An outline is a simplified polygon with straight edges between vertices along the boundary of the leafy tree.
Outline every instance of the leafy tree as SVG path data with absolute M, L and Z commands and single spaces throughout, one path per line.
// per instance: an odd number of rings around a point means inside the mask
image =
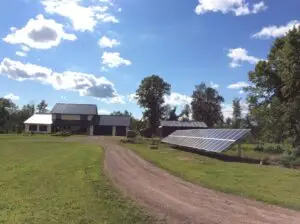
M 47 110 L 48 105 L 45 100 L 43 100 L 37 105 L 37 109 L 39 113 L 45 113 L 49 110 Z
M 167 83 L 160 77 L 156 75 L 152 75 L 143 79 L 136 92 L 137 102 L 141 107 L 145 109 L 143 113 L 144 118 L 148 120 L 152 133 L 155 134 L 160 120 L 163 116 L 165 111 L 164 102 L 164 95 L 170 95 L 170 90 L 171 86 Z
M 3 98 L 0 98 L 0 129 L 6 129 L 7 122 L 9 121 L 10 117 L 10 109 L 13 105 L 13 102 L 11 100 Z
M 266 61 L 262 61 L 257 64 L 254 71 L 249 72 L 249 79 L 253 85 L 245 89 L 249 92 L 248 99 L 251 108 L 250 112 L 256 119 L 259 125 L 261 125 L 263 130 L 270 128 L 269 135 L 278 139 L 282 139 L 287 136 L 293 138 L 293 143 L 296 148 L 300 149 L 300 66 L 300 29 L 295 28 L 289 32 L 286 36 L 276 40 L 273 45 Z
M 186 104 L 181 113 L 180 118 L 181 116 L 181 121 L 188 121 L 190 120 L 191 108 L 189 104 Z
M 233 125 L 233 129 L 234 128 L 236 129 L 241 128 L 242 114 L 242 110 L 240 101 L 242 100 L 239 98 L 235 98 L 233 101 L 233 123 L 232 121 Z
M 167 120 L 170 121 L 177 121 L 179 117 L 176 113 L 177 107 L 173 107 L 175 108 L 172 108 L 169 112 L 167 116 L 168 116 Z
M 192 104 L 191 102 L 193 115 L 194 120 L 198 121 L 202 121 L 206 123 L 208 127 L 212 127 L 216 124 L 220 122 L 223 122 L 223 117 L 221 109 L 221 105 L 224 101 L 223 97 L 219 95 L 218 91 L 213 88 L 209 87 L 207 87 L 205 83 L 201 83 L 201 84 L 196 86 L 194 91 L 192 95 Z
M 113 116 L 128 116 L 132 117 L 132 114 L 126 110 L 123 112 L 119 111 L 115 111 L 110 114 Z
M 225 127 L 228 128 L 232 128 L 232 124 L 233 122 L 231 118 L 229 117 L 227 117 L 225 121 Z

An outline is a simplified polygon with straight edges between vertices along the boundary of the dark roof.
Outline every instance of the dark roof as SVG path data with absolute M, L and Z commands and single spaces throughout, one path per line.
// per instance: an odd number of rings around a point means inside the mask
M 128 116 L 120 116 L 104 115 L 100 115 L 100 120 L 99 125 L 114 126 L 126 126 L 126 127 L 130 126 L 131 120 L 132 119 Z
M 97 107 L 96 105 L 88 104 L 69 104 L 57 103 L 53 108 L 51 112 L 51 113 L 60 114 L 70 114 L 87 115 L 97 115 Z
M 186 127 L 190 128 L 188 127 L 194 128 L 192 127 L 196 128 L 194 127 L 201 128 L 207 128 L 207 126 L 204 122 L 190 121 L 161 121 L 161 126 L 164 127 Z

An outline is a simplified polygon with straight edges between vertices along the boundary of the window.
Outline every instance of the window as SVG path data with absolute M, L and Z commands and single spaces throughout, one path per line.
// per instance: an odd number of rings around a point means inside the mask
M 40 125 L 39 127 L 39 131 L 44 132 L 48 131 L 47 130 L 47 125 Z
M 29 131 L 37 131 L 37 125 L 29 125 Z
M 56 114 L 56 120 L 61 120 L 61 114 Z

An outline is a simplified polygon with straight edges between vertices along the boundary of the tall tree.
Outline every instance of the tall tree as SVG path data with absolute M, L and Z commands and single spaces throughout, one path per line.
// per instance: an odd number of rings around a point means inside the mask
M 179 117 L 176 113 L 177 107 L 176 106 L 170 110 L 167 115 L 167 120 L 172 121 L 177 121 Z
M 43 100 L 37 105 L 37 109 L 39 113 L 45 113 L 49 110 L 47 110 L 48 105 L 45 100 Z
M 233 101 L 233 115 L 232 113 L 233 119 L 233 128 L 237 129 L 240 128 L 241 128 L 242 115 L 241 100 L 240 98 L 235 98 Z
M 152 75 L 143 79 L 136 92 L 137 102 L 141 107 L 145 109 L 143 113 L 144 118 L 148 120 L 152 133 L 155 134 L 160 120 L 163 116 L 165 108 L 164 105 L 164 95 L 170 95 L 170 90 L 171 86 L 160 77 L 156 75 Z
M 188 121 L 190 120 L 191 108 L 189 104 L 186 104 L 183 109 L 180 115 L 181 121 Z
M 205 83 L 201 83 L 201 84 L 196 86 L 194 91 L 192 95 L 192 104 L 191 102 L 193 115 L 194 120 L 198 121 L 202 121 L 206 123 L 208 127 L 212 127 L 216 124 L 220 122 L 223 122 L 223 117 L 221 107 L 221 103 L 225 102 L 223 97 L 219 95 L 218 91 L 213 88 L 209 87 L 207 87 Z
M 254 71 L 249 73 L 249 79 L 253 85 L 245 90 L 249 92 L 248 99 L 251 108 L 250 113 L 254 115 L 258 120 L 264 118 L 265 124 L 267 125 L 262 124 L 264 127 L 272 123 L 272 131 L 283 138 L 286 132 L 293 139 L 293 143 L 296 148 L 300 149 L 300 67 L 300 28 L 295 28 L 289 32 L 286 36 L 276 40 L 273 45 L 266 61 L 262 61 L 257 64 Z

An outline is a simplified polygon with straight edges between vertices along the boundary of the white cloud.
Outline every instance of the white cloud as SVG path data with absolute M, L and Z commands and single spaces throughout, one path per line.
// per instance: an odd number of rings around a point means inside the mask
M 114 4 L 110 1 L 92 1 L 90 5 L 85 7 L 87 1 L 79 0 L 42 0 L 42 4 L 43 4 L 47 13 L 52 14 L 57 14 L 61 16 L 69 19 L 72 23 L 73 28 L 78 31 L 93 31 L 96 25 L 100 22 L 109 23 L 109 22 L 114 23 L 120 22 L 114 16 L 107 12 L 110 6 Z
M 101 101 L 107 104 L 126 104 L 125 99 L 125 97 L 121 95 L 116 95 L 116 96 L 109 98 L 100 99 Z
M 120 45 L 120 42 L 118 40 L 114 39 L 110 39 L 110 38 L 106 36 L 102 36 L 98 43 L 98 45 L 102 48 L 114 48 L 112 47 Z
M 183 106 L 187 104 L 190 104 L 192 100 L 192 98 L 191 97 L 186 95 L 174 92 L 172 92 L 168 97 L 168 95 L 164 97 L 165 101 L 165 104 L 167 104 L 171 106 Z
M 82 96 L 92 96 L 101 99 L 118 97 L 119 96 L 115 88 L 113 83 L 108 80 L 104 77 L 100 77 L 93 74 L 89 74 L 69 71 L 65 71 L 61 73 L 53 71 L 49 68 L 27 63 L 25 64 L 21 62 L 12 60 L 8 58 L 4 58 L 0 65 L 0 75 L 4 75 L 11 79 L 19 81 L 32 80 L 43 84 L 52 86 L 54 89 L 58 90 L 73 91 L 77 92 Z
M 109 111 L 104 109 L 100 109 L 99 111 L 98 109 L 98 114 L 101 115 L 108 115 L 112 113 L 110 112 Z
M 233 49 L 229 49 L 227 56 L 232 59 L 232 62 L 230 63 L 230 67 L 234 68 L 239 67 L 241 66 L 242 62 L 247 62 L 251 64 L 255 64 L 261 60 L 262 59 L 257 58 L 253 56 L 248 55 L 248 51 L 246 49 L 242 48 L 237 48 Z
M 295 27 L 300 27 L 300 21 L 294 20 L 292 21 L 291 21 L 285 25 L 281 26 L 275 26 L 275 25 L 262 28 L 262 30 L 252 36 L 253 38 L 264 39 L 275 38 L 284 36 L 291 30 Z
M 30 48 L 28 46 L 24 45 L 21 46 L 22 51 L 26 52 L 30 51 Z
M 232 104 L 222 104 L 222 112 L 225 119 L 228 118 L 232 118 L 233 111 L 233 107 Z M 249 106 L 245 101 L 241 101 L 242 116 L 245 117 L 249 111 L 248 106 Z
M 241 81 L 239 82 L 238 82 L 231 84 L 226 88 L 231 89 L 241 89 L 245 87 L 247 87 L 250 85 L 248 83 Z
M 263 1 L 257 3 L 252 6 L 251 7 L 248 0 L 198 0 L 199 2 L 195 10 L 196 14 L 201 15 L 199 14 L 204 14 L 208 12 L 221 12 L 224 14 L 231 12 L 238 16 L 253 14 L 263 11 L 267 9 L 267 7 Z
M 13 44 L 22 44 L 26 45 L 31 48 L 40 49 L 47 49 L 58 46 L 62 40 L 66 40 L 73 41 L 78 38 L 73 34 L 69 34 L 64 31 L 63 25 L 58 23 L 51 19 L 52 20 L 44 19 L 43 15 L 39 15 L 34 19 L 30 19 L 24 27 L 20 29 L 13 29 L 12 33 L 6 36 L 3 40 L 8 43 Z
M 241 94 L 241 95 L 245 93 L 242 89 L 241 91 L 240 89 L 239 94 Z
M 219 84 L 216 84 L 211 81 L 210 83 L 210 87 L 215 88 L 213 89 L 218 89 L 219 88 Z
M 132 94 L 127 95 L 127 98 L 129 102 L 133 103 L 137 103 L 136 97 L 136 93 L 132 93 Z
M 64 96 L 59 97 L 63 100 L 67 100 L 67 98 L 68 97 Z
M 17 50 L 16 55 L 22 57 L 27 57 L 27 53 L 19 51 L 18 52 Z
M 13 94 L 14 93 L 10 93 L 4 96 L 5 99 L 10 99 L 12 101 L 16 101 L 20 100 L 20 97 Z
M 125 59 L 121 57 L 119 52 L 104 52 L 102 56 L 102 64 L 108 66 L 110 68 L 116 68 L 122 65 L 127 66 L 131 65 L 133 63 L 129 60 Z

